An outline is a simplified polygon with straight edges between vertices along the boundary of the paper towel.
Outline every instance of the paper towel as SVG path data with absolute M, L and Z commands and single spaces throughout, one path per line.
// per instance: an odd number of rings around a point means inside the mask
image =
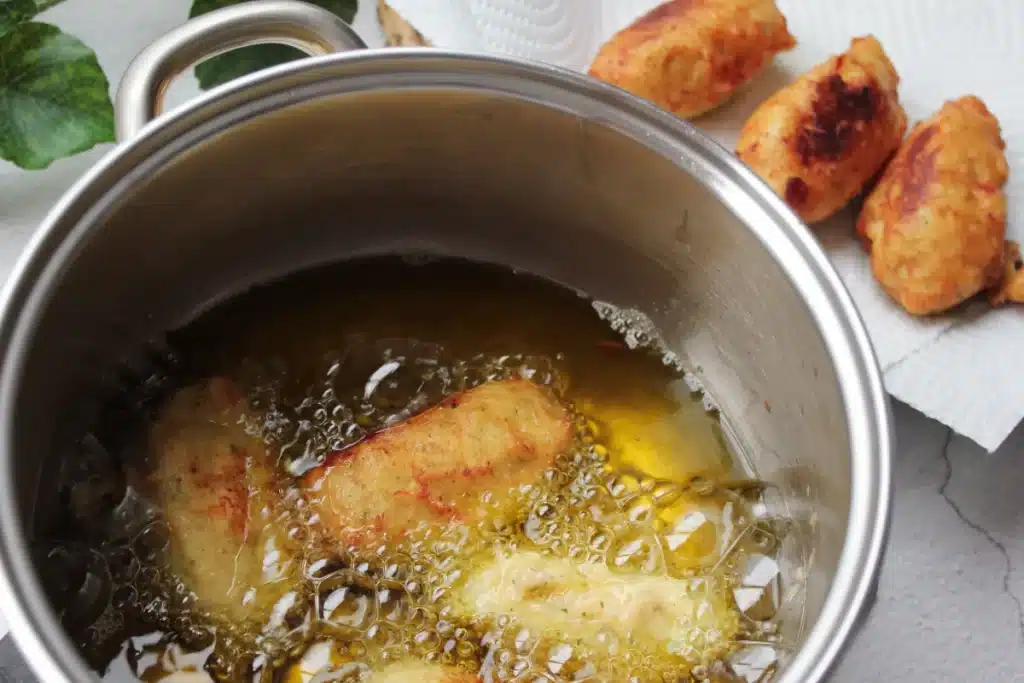
M 1024 80 L 1015 74 L 1024 62 L 1024 1 L 990 0 L 981 5 L 960 0 L 777 0 L 798 43 L 723 108 L 694 122 L 731 149 L 744 120 L 769 94 L 832 54 L 844 51 L 852 37 L 872 32 L 882 43 L 902 77 L 899 94 L 912 122 L 930 115 L 946 100 L 968 93 L 982 97 L 1002 123 L 1011 169 L 1018 169 L 1007 186 L 1010 203 L 1009 237 L 1024 240 L 1024 162 Z M 1024 385 L 1013 350 L 1024 345 L 1024 306 L 991 311 L 984 304 L 932 319 L 912 318 L 891 302 L 871 277 L 867 256 L 853 236 L 853 213 L 848 210 L 815 229 L 855 300 L 871 335 L 890 393 L 993 452 L 1024 416 Z M 543 61 L 584 72 L 600 45 L 615 32 L 661 2 L 651 0 L 388 0 L 389 5 L 437 47 L 496 53 Z

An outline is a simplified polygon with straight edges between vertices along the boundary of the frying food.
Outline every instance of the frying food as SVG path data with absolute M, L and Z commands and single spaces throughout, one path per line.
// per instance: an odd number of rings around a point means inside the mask
M 367 683 L 478 683 L 478 677 L 463 670 L 434 663 L 414 661 L 404 661 L 391 664 L 379 670 L 371 671 L 364 665 L 345 661 L 328 640 L 312 646 L 304 654 L 300 661 L 290 667 L 283 683 L 311 683 L 315 681 L 338 680 L 349 680 Z
M 199 671 L 178 671 L 160 679 L 158 683 L 214 683 L 212 677 L 207 673 Z
M 740 86 L 752 79 L 779 53 L 791 49 L 796 42 L 774 0 L 670 0 L 652 10 L 613 36 L 600 49 L 590 66 L 589 75 L 639 95 L 684 118 L 695 117 L 725 103 Z
M 550 629 L 584 641 L 597 642 L 602 631 L 615 631 L 635 644 L 657 647 L 660 642 L 672 654 L 685 658 L 692 667 L 726 654 L 739 627 L 739 615 L 719 591 L 710 590 L 704 580 L 691 582 L 666 576 L 614 572 L 603 563 L 580 562 L 523 550 L 511 554 L 499 554 L 470 575 L 455 598 L 457 608 L 468 614 L 515 617 L 520 624 L 539 632 Z
M 62 572 L 54 591 L 73 636 L 101 676 L 149 682 L 413 683 L 740 680 L 751 642 L 766 667 L 785 579 L 775 559 L 790 525 L 768 514 L 757 482 L 748 482 L 723 439 L 718 415 L 653 333 L 653 322 L 528 275 L 447 259 L 423 264 L 389 257 L 341 265 L 256 288 L 170 336 L 176 361 L 159 368 L 222 373 L 173 393 L 156 414 L 123 408 L 150 400 L 180 378 L 156 375 L 111 407 L 83 454 L 91 459 L 71 480 L 86 487 L 113 453 L 128 470 L 129 494 L 90 508 L 98 510 L 91 546 L 73 537 L 46 555 Z M 63 568 L 107 582 L 100 590 L 67 591 Z M 127 417 L 139 418 L 121 441 L 107 437 L 107 426 Z
M 491 382 L 447 398 L 443 403 L 390 429 L 376 433 L 359 444 L 332 455 L 325 464 L 306 475 L 305 487 L 319 512 L 321 523 L 337 537 L 353 540 L 385 533 L 399 534 L 422 521 L 431 522 L 450 520 L 470 522 L 482 513 L 478 506 L 479 495 L 496 486 L 504 490 L 535 480 L 573 440 L 572 425 L 566 412 L 544 388 L 529 381 L 514 379 Z
M 886 292 L 909 312 L 918 316 L 942 312 L 1008 278 L 1007 298 L 1012 297 L 1012 284 L 1018 277 L 1004 271 L 1007 203 L 1003 188 L 1009 176 L 999 123 L 978 97 L 966 96 L 946 103 L 936 114 L 915 126 L 863 206 L 858 223 L 858 232 L 869 246 L 873 274 Z
M 992 303 L 997 305 L 1008 302 L 1024 303 L 1024 265 L 1019 244 L 1013 241 L 1007 241 L 1005 245 L 1005 265 L 1003 279 L 999 286 L 991 294 L 990 299 Z
M 876 38 L 867 36 L 854 39 L 847 51 L 820 64 L 774 95 L 758 107 L 743 127 L 736 148 L 736 154 L 775 190 L 808 224 L 820 221 L 836 213 L 864 188 L 865 184 L 877 174 L 898 147 L 906 129 L 907 118 L 898 98 L 899 76 Z
M 413 662 L 392 665 L 371 675 L 368 683 L 406 683 L 410 682 L 423 683 L 478 683 L 480 678 L 463 670 L 447 667 L 438 664 Z
M 353 667 L 352 674 L 356 678 L 332 679 L 330 680 L 351 680 L 366 683 L 479 683 L 479 677 L 462 670 L 437 664 L 422 662 L 409 662 L 390 665 L 384 669 L 363 675 L 361 669 Z M 304 657 L 303 661 L 293 666 L 283 683 L 313 683 L 313 681 L 328 680 L 324 678 L 317 678 L 318 674 L 330 675 L 341 667 L 335 662 L 327 661 L 314 666 L 310 657 Z M 213 679 L 206 672 L 177 672 L 161 679 L 159 683 L 213 683 Z M 306 653 L 320 653 L 316 645 Z
M 187 581 L 202 607 L 237 622 L 250 618 L 262 618 L 288 587 L 295 569 L 284 530 L 276 525 L 275 508 L 270 480 L 274 462 L 268 458 L 261 440 L 250 437 L 240 423 L 242 395 L 229 379 L 217 378 L 200 385 L 183 389 L 169 401 L 150 431 L 149 448 L 157 466 L 153 475 L 157 500 L 164 511 L 171 535 L 169 564 Z

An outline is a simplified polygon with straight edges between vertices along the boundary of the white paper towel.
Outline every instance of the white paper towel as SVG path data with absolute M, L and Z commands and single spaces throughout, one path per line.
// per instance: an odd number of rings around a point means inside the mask
M 901 75 L 900 97 L 912 121 L 930 116 L 945 100 L 971 93 L 982 97 L 1002 123 L 1011 168 L 1009 237 L 1024 240 L 1021 214 L 1024 209 L 1024 80 L 1017 75 L 1024 62 L 1024 3 L 1019 0 L 988 0 L 983 4 L 955 0 L 777 0 L 799 45 L 743 90 L 727 106 L 694 122 L 731 149 L 744 120 L 769 94 L 832 54 L 844 51 L 852 37 L 869 33 L 879 38 Z M 853 236 L 853 214 L 847 211 L 816 229 L 858 306 L 871 335 L 891 394 L 993 451 L 1024 416 L 1024 386 L 1013 350 L 1024 346 L 1024 306 L 992 311 L 982 304 L 948 316 L 924 320 L 911 317 L 891 302 L 872 279 L 866 254 Z M 659 2 L 654 0 L 389 0 L 390 5 L 437 47 L 508 54 L 584 71 L 602 42 Z

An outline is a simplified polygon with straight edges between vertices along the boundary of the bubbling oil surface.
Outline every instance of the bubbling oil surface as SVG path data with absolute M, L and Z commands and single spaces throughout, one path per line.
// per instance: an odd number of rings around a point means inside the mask
M 368 261 L 307 274 L 254 290 L 208 313 L 171 339 L 182 363 L 181 377 L 166 377 L 167 391 L 198 377 L 227 374 L 246 391 L 245 430 L 276 456 L 274 508 L 265 516 L 297 547 L 295 578 L 265 620 L 236 623 L 200 608 L 186 578 L 171 571 L 168 522 L 138 482 L 153 465 L 141 439 L 120 439 L 116 448 L 89 441 L 62 483 L 74 533 L 39 547 L 46 583 L 69 631 L 105 681 L 162 681 L 174 671 L 202 671 L 219 681 L 358 681 L 390 661 L 429 660 L 479 674 L 483 681 L 767 681 L 776 666 L 774 609 L 780 587 L 774 556 L 784 524 L 757 516 L 759 491 L 726 450 L 714 414 L 674 360 L 633 325 L 608 325 L 609 309 L 547 282 L 489 267 L 444 261 L 413 265 L 396 259 Z M 362 546 L 340 547 L 305 503 L 297 479 L 327 458 L 384 428 L 392 427 L 459 391 L 513 376 L 548 386 L 574 417 L 575 443 L 532 485 L 479 492 L 482 507 L 513 499 L 512 516 L 495 513 L 479 524 L 422 524 L 405 535 Z M 458 593 L 488 559 L 518 551 L 605 567 L 616 575 L 670 577 L 701 605 L 725 601 L 736 614 L 736 628 L 721 648 L 719 635 L 697 625 L 669 646 L 608 628 L 588 642 L 556 628 L 537 630 L 514 616 L 470 613 L 458 607 Z M 139 405 L 139 424 L 153 419 L 152 409 Z

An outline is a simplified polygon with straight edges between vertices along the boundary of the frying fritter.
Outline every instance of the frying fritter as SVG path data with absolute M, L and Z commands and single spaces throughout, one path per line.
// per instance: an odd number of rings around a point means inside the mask
M 479 683 L 480 679 L 478 676 L 459 669 L 443 666 L 439 664 L 416 662 L 409 662 L 392 665 L 372 675 L 367 683 Z
M 738 87 L 752 79 L 779 53 L 793 48 L 796 42 L 774 0 L 670 0 L 652 10 L 610 38 L 600 49 L 588 70 L 591 76 L 630 91 L 653 102 L 683 118 L 692 118 L 721 105 L 729 99 Z
M 942 312 L 997 284 L 1004 278 L 1004 249 L 1007 203 L 1003 189 L 1009 174 L 999 123 L 979 98 L 970 95 L 948 102 L 930 118 L 916 125 L 865 202 L 858 221 L 858 233 L 869 246 L 873 274 L 885 291 L 911 314 L 924 315 Z
M 205 672 L 201 671 L 179 671 L 170 674 L 163 678 L 159 679 L 159 683 L 214 683 L 213 678 Z
M 422 521 L 473 520 L 482 514 L 477 501 L 486 490 L 506 490 L 535 480 L 573 440 L 572 424 L 567 413 L 546 389 L 529 381 L 513 379 L 491 382 L 450 397 L 441 404 L 335 454 L 305 477 L 305 487 L 326 529 L 336 537 L 351 540 L 388 533 L 399 534 Z
M 990 300 L 993 304 L 998 305 L 1008 302 L 1024 303 L 1024 259 L 1021 254 L 1020 246 L 1015 241 L 1006 241 L 1005 246 L 1005 263 L 1003 279 L 999 285 L 991 293 Z
M 690 666 L 706 663 L 726 654 L 739 627 L 739 616 L 734 606 L 726 602 L 727 591 L 709 589 L 702 579 L 692 582 L 661 575 L 613 572 L 603 563 L 579 562 L 529 551 L 519 551 L 509 554 L 499 554 L 471 573 L 453 597 L 456 610 L 469 615 L 511 616 L 536 633 L 553 630 L 592 644 L 599 642 L 600 632 L 609 630 L 629 638 L 630 643 L 670 653 L 685 659 Z
M 899 76 L 876 38 L 867 36 L 854 39 L 845 53 L 831 57 L 776 93 L 757 108 L 743 127 L 736 148 L 736 154 L 762 178 L 808 223 L 820 221 L 839 211 L 879 172 L 898 147 L 907 127 L 907 118 L 898 98 Z
M 412 661 L 396 662 L 376 671 L 371 671 L 365 664 L 347 662 L 338 653 L 332 644 L 325 641 L 314 645 L 307 650 L 299 661 L 290 667 L 284 679 L 284 683 L 308 683 L 331 680 L 359 681 L 365 683 L 478 683 L 479 677 L 464 670 L 435 663 Z
M 243 396 L 229 380 L 218 378 L 181 390 L 170 400 L 151 429 L 149 447 L 155 463 L 154 480 L 156 496 L 171 531 L 170 562 L 175 572 L 186 580 L 202 607 L 237 623 L 249 618 L 262 620 L 276 600 L 287 590 L 296 567 L 285 534 L 276 517 L 277 504 L 270 485 L 274 462 L 269 460 L 262 441 L 247 435 L 241 423 Z
M 343 679 L 367 683 L 479 683 L 480 677 L 463 670 L 438 664 L 422 662 L 404 662 L 391 665 L 381 670 L 363 675 L 363 667 L 353 668 L 353 677 Z M 336 680 L 332 678 L 316 678 L 318 674 L 325 673 L 330 676 L 331 672 L 338 671 L 343 665 L 333 661 L 319 661 L 308 656 L 290 668 L 283 683 L 311 683 L 315 680 Z M 206 672 L 177 672 L 160 679 L 160 683 L 213 683 L 213 679 Z M 320 654 L 316 645 L 306 653 Z

